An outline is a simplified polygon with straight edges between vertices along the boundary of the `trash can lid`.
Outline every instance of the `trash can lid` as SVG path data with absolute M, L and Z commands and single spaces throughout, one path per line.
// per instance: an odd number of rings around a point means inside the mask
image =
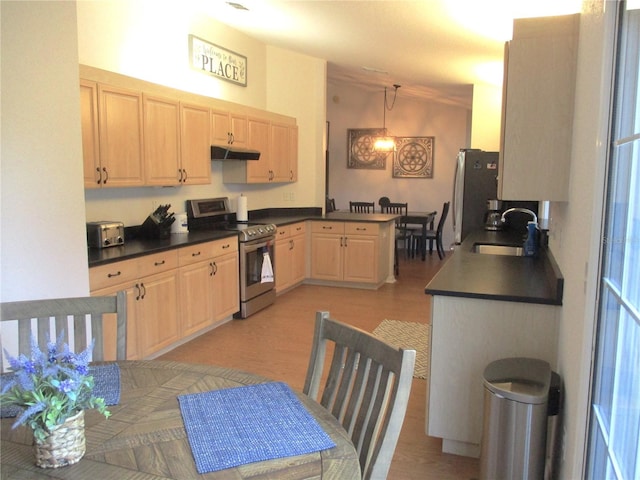
M 548 362 L 537 359 L 517 357 L 497 360 L 487 365 L 483 373 L 485 387 L 493 393 L 514 401 L 530 404 L 541 404 L 547 402 L 551 378 L 551 369 Z

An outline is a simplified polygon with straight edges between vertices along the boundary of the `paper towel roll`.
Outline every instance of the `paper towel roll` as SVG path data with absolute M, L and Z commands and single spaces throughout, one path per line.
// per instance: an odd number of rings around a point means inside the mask
M 238 202 L 236 216 L 237 221 L 244 222 L 248 221 L 247 196 L 242 195 L 238 198 Z

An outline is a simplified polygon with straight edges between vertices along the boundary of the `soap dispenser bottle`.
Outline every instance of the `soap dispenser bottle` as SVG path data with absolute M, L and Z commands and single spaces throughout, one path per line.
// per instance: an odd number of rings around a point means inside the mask
M 530 257 L 537 255 L 538 247 L 538 224 L 534 221 L 529 221 L 527 225 L 527 237 L 524 246 L 524 255 Z

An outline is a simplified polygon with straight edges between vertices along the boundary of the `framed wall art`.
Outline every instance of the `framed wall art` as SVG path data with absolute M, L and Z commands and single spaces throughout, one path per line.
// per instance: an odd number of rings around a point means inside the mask
M 347 129 L 348 168 L 369 169 L 379 169 L 384 170 L 386 167 L 386 160 L 391 152 L 376 151 L 374 148 L 375 139 L 386 134 L 386 129 Z
M 435 137 L 395 137 L 396 143 L 396 149 L 393 162 L 392 177 L 397 178 L 433 178 L 434 156 L 434 149 Z

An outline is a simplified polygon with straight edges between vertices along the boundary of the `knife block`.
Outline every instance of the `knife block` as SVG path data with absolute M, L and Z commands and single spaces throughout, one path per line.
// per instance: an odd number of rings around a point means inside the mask
M 159 223 L 157 221 L 154 217 L 150 215 L 147 218 L 141 226 L 140 232 L 143 237 L 150 239 L 158 239 L 167 238 L 170 236 L 171 226 L 173 222 Z

